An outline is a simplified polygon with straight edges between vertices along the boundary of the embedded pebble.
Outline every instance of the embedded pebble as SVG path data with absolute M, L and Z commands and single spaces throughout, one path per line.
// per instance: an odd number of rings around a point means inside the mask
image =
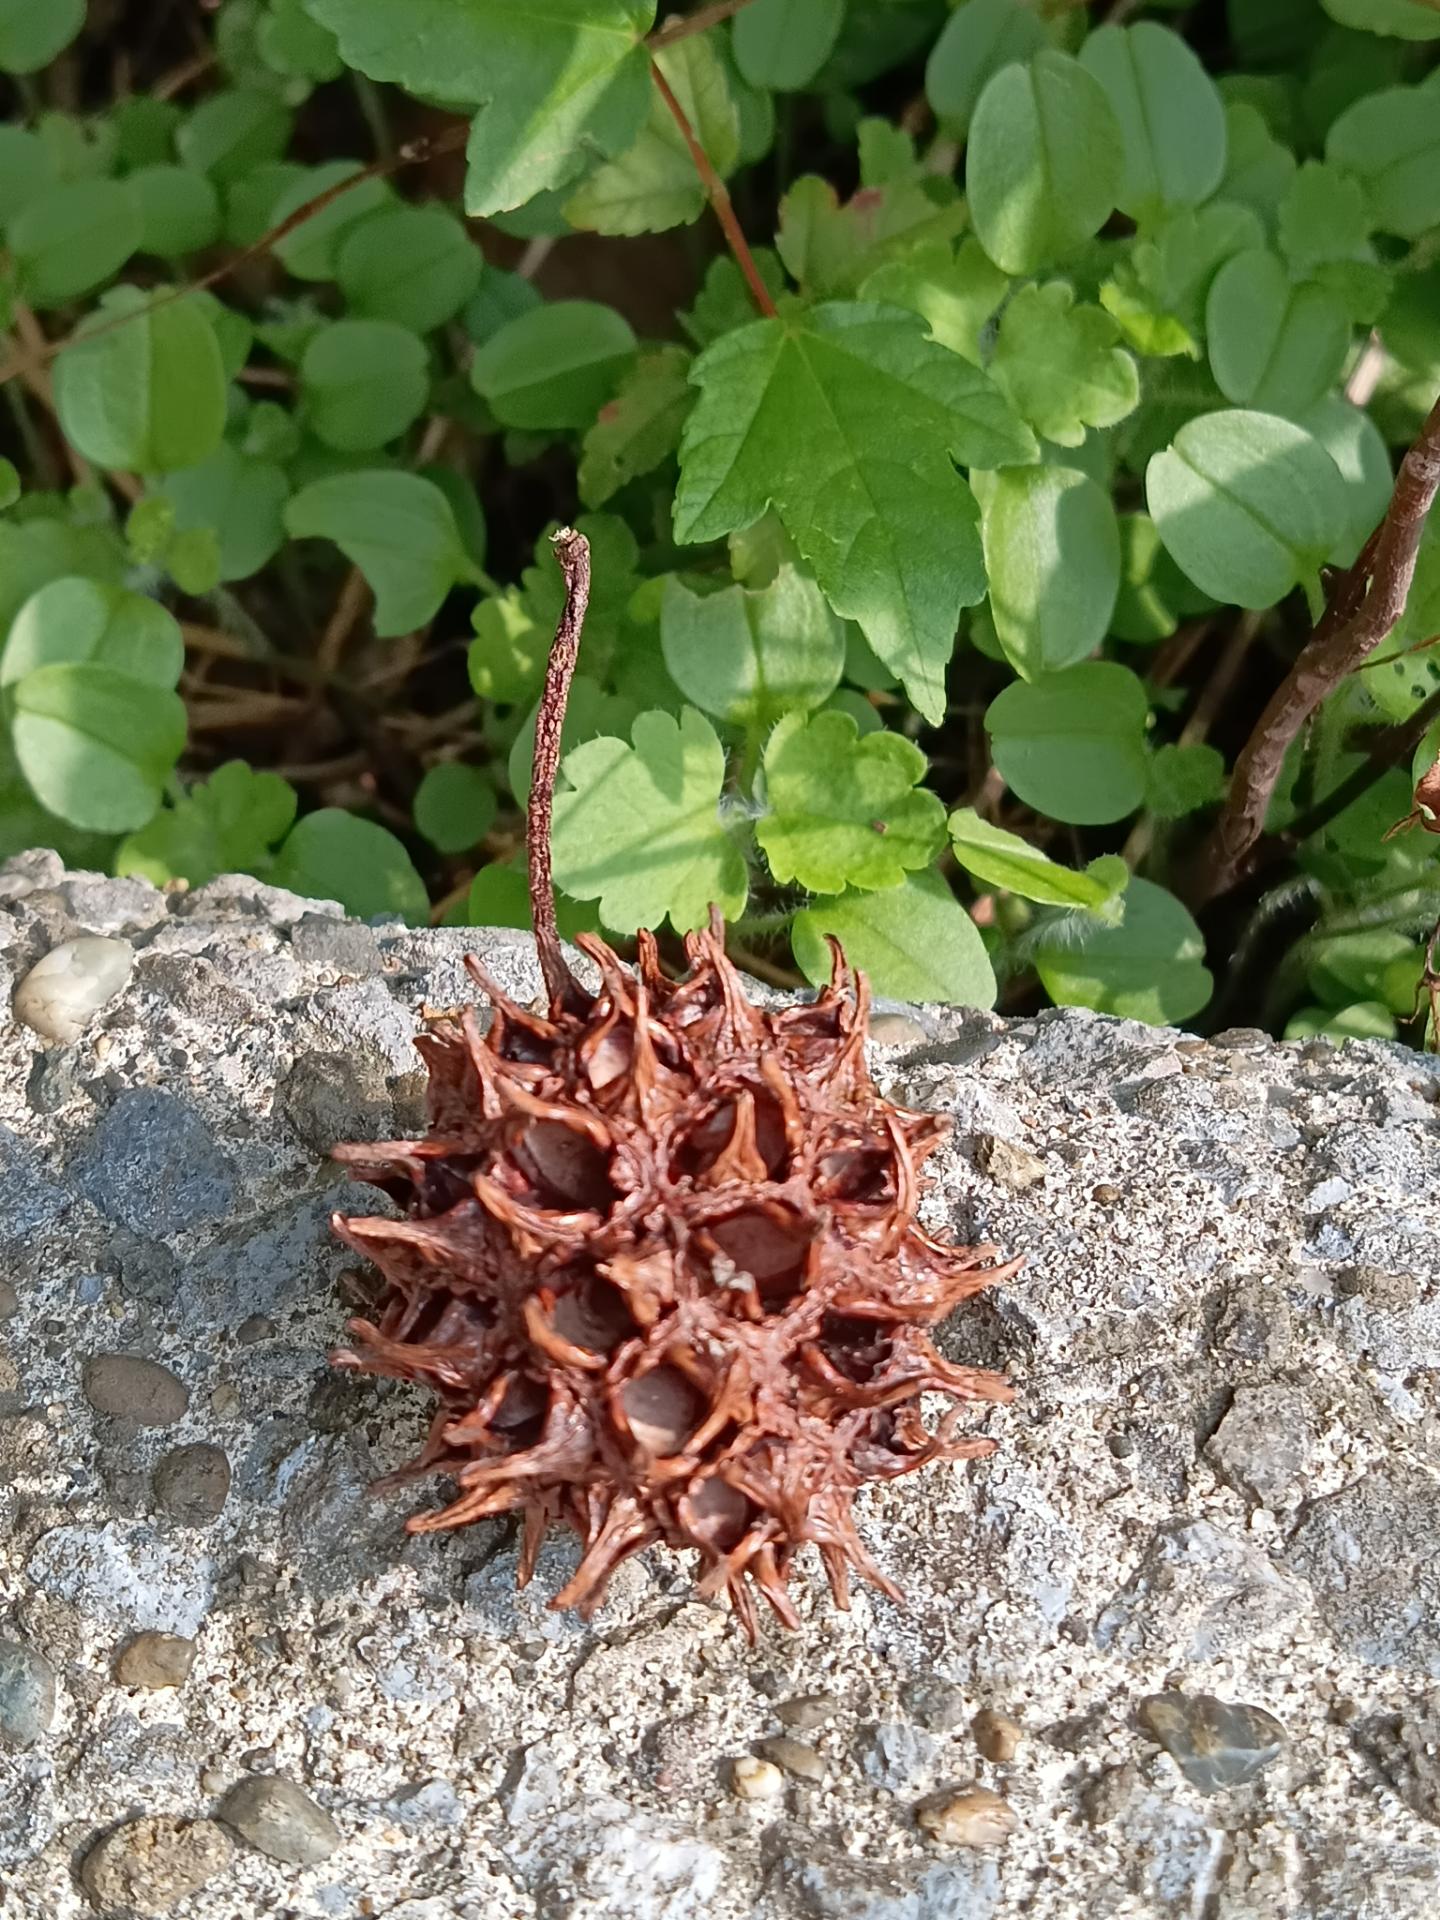
M 97 936 L 81 936 L 53 948 L 32 967 L 17 987 L 13 1002 L 14 1018 L 47 1040 L 69 1043 L 79 1040 L 94 1015 L 125 987 L 134 965 L 134 950 L 127 940 Z
M 89 1356 L 82 1366 L 82 1390 L 92 1409 L 104 1415 L 128 1420 L 141 1427 L 163 1429 L 181 1420 L 189 1408 L 189 1388 L 167 1368 L 141 1356 L 112 1352 Z
M 949 1683 L 926 1676 L 906 1682 L 900 1690 L 901 1703 L 912 1719 L 932 1733 L 952 1732 L 963 1724 L 967 1716 L 968 1702 L 963 1690 Z
M 14 1316 L 18 1309 L 18 1293 L 9 1281 L 0 1280 L 0 1321 L 5 1321 Z
M 869 1024 L 868 1037 L 875 1045 L 886 1047 L 917 1046 L 927 1043 L 931 1037 L 924 1026 L 912 1016 L 898 1013 L 880 1013 L 873 1016 Z
M 1014 1193 L 1022 1193 L 1044 1179 L 1046 1171 L 1045 1161 L 1023 1147 L 993 1135 L 979 1134 L 975 1136 L 974 1154 L 977 1165 L 997 1184 Z
M 373 930 L 364 924 L 330 915 L 307 912 L 296 922 L 291 935 L 293 950 L 303 964 L 361 977 L 376 972 L 381 964 L 380 950 Z
M 116 1662 L 116 1679 L 123 1685 L 150 1690 L 179 1688 L 190 1675 L 197 1648 L 192 1640 L 173 1634 L 157 1631 L 146 1631 L 137 1635 L 121 1650 Z
M 971 1788 L 918 1810 L 916 1823 L 939 1844 L 971 1848 L 988 1848 L 1003 1844 L 1017 1829 L 1019 1822 L 1015 1811 L 1004 1798 L 984 1788 Z
M 1007 1764 L 1014 1759 L 1022 1739 L 1022 1728 L 1013 1718 L 997 1710 L 988 1708 L 980 1711 L 971 1723 L 971 1730 L 976 1746 L 984 1758 L 998 1764 Z
M 1271 1715 L 1258 1707 L 1224 1702 L 1211 1695 L 1168 1691 L 1143 1698 L 1136 1712 L 1141 1725 L 1167 1750 L 1190 1782 L 1203 1794 L 1246 1784 L 1277 1758 L 1288 1740 L 1284 1727 Z
M 803 1742 L 782 1735 L 766 1737 L 757 1743 L 760 1754 L 792 1776 L 813 1783 L 823 1782 L 828 1776 L 828 1769 L 825 1759 L 814 1748 Z
M 81 1868 L 81 1879 L 92 1900 L 105 1913 L 122 1917 L 161 1915 L 204 1886 L 228 1866 L 233 1855 L 233 1846 L 221 1828 L 211 1819 L 190 1820 L 163 1813 L 129 1821 L 104 1836 L 88 1851 Z
M 0 1638 L 0 1747 L 27 1748 L 35 1745 L 52 1726 L 56 1709 L 56 1679 L 53 1667 L 45 1657 L 21 1641 Z
M 839 1703 L 833 1695 L 820 1693 L 801 1696 L 777 1703 L 774 1709 L 775 1717 L 784 1725 L 797 1731 L 812 1731 L 832 1720 L 839 1710 Z
M 253 1848 L 282 1863 L 300 1866 L 316 1864 L 328 1858 L 341 1843 L 342 1833 L 333 1819 L 297 1784 L 281 1776 L 251 1775 L 231 1788 L 220 1803 L 219 1816 Z
M 878 1723 L 867 1730 L 860 1744 L 861 1767 L 866 1776 L 878 1786 L 894 1792 L 904 1791 L 913 1787 L 932 1762 L 936 1751 L 935 1743 L 928 1734 L 904 1722 Z
M 784 1793 L 784 1778 L 780 1768 L 769 1761 L 751 1756 L 741 1756 L 732 1762 L 731 1773 L 733 1790 L 738 1797 L 750 1801 L 763 1801 L 776 1799 Z
M 429 1825 L 456 1825 L 464 1816 L 464 1805 L 449 1780 L 438 1778 L 406 1786 L 392 1797 L 391 1807 L 398 1824 L 410 1831 Z
M 230 1490 L 231 1470 L 225 1451 L 213 1443 L 198 1442 L 169 1450 L 156 1464 L 153 1479 L 157 1501 L 166 1512 L 188 1525 L 204 1525 L 214 1520 L 223 1508 Z

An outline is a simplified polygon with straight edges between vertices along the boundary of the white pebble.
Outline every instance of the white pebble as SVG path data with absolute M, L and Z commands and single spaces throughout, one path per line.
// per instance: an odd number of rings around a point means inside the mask
M 46 1039 L 65 1042 L 77 1041 L 96 1012 L 120 992 L 129 979 L 134 961 L 134 949 L 123 939 L 84 935 L 57 946 L 36 963 L 16 989 L 13 1004 L 15 1018 Z
M 786 1787 L 781 1769 L 770 1762 L 750 1756 L 741 1756 L 732 1762 L 732 1787 L 737 1796 L 745 1800 L 758 1801 L 772 1800 L 783 1794 Z

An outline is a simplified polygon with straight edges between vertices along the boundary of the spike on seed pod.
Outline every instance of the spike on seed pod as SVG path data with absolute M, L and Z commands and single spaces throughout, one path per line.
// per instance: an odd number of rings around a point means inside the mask
M 686 937 L 687 976 L 667 977 L 653 935 L 640 932 L 634 972 L 598 937 L 576 942 L 599 973 L 592 993 L 569 970 L 556 929 L 550 871 L 550 815 L 564 707 L 588 600 L 589 548 L 568 528 L 554 537 L 567 589 L 539 715 L 528 823 L 532 909 L 549 1010 L 523 1010 L 468 961 L 493 1010 L 487 1032 L 467 1008 L 416 1041 L 429 1069 L 429 1130 L 424 1139 L 340 1147 L 337 1157 L 405 1205 L 403 1218 L 336 1217 L 340 1237 L 380 1268 L 388 1287 L 375 1318 L 355 1318 L 337 1364 L 427 1385 L 438 1407 L 421 1456 L 394 1479 L 442 1473 L 457 1487 L 450 1505 L 409 1519 L 412 1532 L 446 1529 L 509 1513 L 523 1520 L 522 1585 L 552 1524 L 572 1527 L 583 1544 L 577 1573 L 551 1604 L 591 1615 L 622 1560 L 655 1543 L 697 1553 L 701 1596 L 725 1594 L 752 1639 L 759 1594 L 787 1626 L 799 1624 L 788 1582 L 798 1548 L 813 1544 L 842 1608 L 852 1572 L 899 1598 L 862 1546 L 851 1508 L 863 1483 L 992 1451 L 993 1441 L 961 1429 L 971 1406 L 1012 1396 L 1001 1376 L 947 1362 L 925 1331 L 1020 1263 L 995 1265 L 995 1248 L 947 1245 L 916 1221 L 921 1165 L 945 1131 L 941 1119 L 894 1106 L 873 1086 L 864 1057 L 869 992 L 833 941 L 833 981 L 812 1003 L 758 1009 L 726 955 L 723 920 Z M 926 1392 L 952 1403 L 932 1428 L 920 1416 Z

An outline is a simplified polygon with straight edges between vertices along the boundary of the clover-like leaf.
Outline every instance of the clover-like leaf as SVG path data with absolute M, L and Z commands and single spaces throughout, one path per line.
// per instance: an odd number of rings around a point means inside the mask
M 792 710 L 820 707 L 838 685 L 845 663 L 845 634 L 814 583 L 786 563 L 766 586 L 755 590 L 736 585 L 716 593 L 696 594 L 673 575 L 665 584 L 661 615 L 661 641 L 667 667 L 678 688 L 706 712 L 745 728 L 768 728 Z
M 1042 934 L 1034 950 L 1034 965 L 1054 1001 L 1155 1024 L 1172 1024 L 1196 1013 L 1209 1001 L 1214 981 L 1203 963 L 1205 948 L 1201 932 L 1185 906 L 1163 887 L 1139 878 L 1132 880 L 1125 894 L 1123 918 L 1113 927 L 1095 919 L 1061 921 Z
M 1108 427 L 1129 414 L 1139 401 L 1139 375 L 1133 358 L 1116 344 L 1120 331 L 1114 319 L 1099 307 L 1076 303 L 1072 286 L 1058 281 L 1043 285 L 1029 284 L 1018 291 L 1003 312 L 990 372 L 1020 414 L 1040 436 L 1064 446 L 1079 447 L 1089 427 Z
M 598 899 L 603 923 L 621 933 L 659 925 L 667 917 L 679 931 L 703 926 L 713 903 L 732 919 L 742 910 L 748 889 L 744 857 L 720 818 L 720 800 L 725 777 L 725 752 L 709 721 L 687 706 L 678 719 L 659 710 L 640 714 L 632 729 L 632 744 L 607 736 L 588 741 L 565 757 L 555 798 L 553 857 L 556 882 L 577 899 Z
M 1125 890 L 1131 875 L 1124 861 L 1113 855 L 1100 856 L 1081 872 L 1061 865 L 1018 835 L 982 819 L 971 807 L 955 809 L 947 823 L 956 860 L 980 881 L 1040 904 L 1090 909 L 1100 909 Z
M 247 872 L 263 877 L 270 869 L 274 847 L 292 826 L 296 811 L 296 793 L 287 781 L 270 771 L 257 772 L 241 760 L 226 763 L 121 843 L 116 855 L 116 873 L 143 876 L 159 886 L 180 878 L 197 887 L 222 873 Z
M 851 963 L 863 971 L 877 992 L 902 999 L 988 1008 L 994 1005 L 996 984 L 990 957 L 975 925 L 940 874 L 931 870 L 907 875 L 900 886 L 878 891 L 854 891 L 813 901 L 795 915 L 790 932 L 796 962 L 813 984 L 822 985 L 830 978 L 832 959 L 827 937 L 839 938 Z
M 679 345 L 663 343 L 644 351 L 585 434 L 578 478 L 581 499 L 589 507 L 601 506 L 633 478 L 654 471 L 677 449 L 683 426 L 696 397 L 687 380 L 692 356 Z
M 413 631 L 431 619 L 454 584 L 474 577 L 475 568 L 461 541 L 450 504 L 439 488 L 414 474 L 377 470 L 334 475 L 311 483 L 292 498 L 285 510 L 285 525 L 292 536 L 330 538 L 364 574 L 376 596 L 375 630 L 384 637 Z
M 767 743 L 763 759 L 768 814 L 758 822 L 756 832 L 777 881 L 794 881 L 815 893 L 832 894 L 847 886 L 881 890 L 899 885 L 907 869 L 927 866 L 943 840 L 944 808 L 936 796 L 917 787 L 927 768 L 924 754 L 899 734 L 881 730 L 863 736 L 848 713 L 827 709 L 808 718 L 795 711 L 780 722 Z

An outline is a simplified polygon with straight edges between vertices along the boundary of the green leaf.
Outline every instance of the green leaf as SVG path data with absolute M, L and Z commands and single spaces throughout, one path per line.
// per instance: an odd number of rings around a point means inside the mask
M 589 427 L 636 361 L 637 343 L 628 322 L 614 308 L 585 300 L 555 301 L 502 326 L 476 353 L 471 364 L 471 384 L 505 426 L 555 431 Z
M 835 611 L 858 621 L 872 647 L 905 681 L 910 697 L 927 717 L 938 722 L 945 708 L 944 676 L 961 607 L 980 599 L 984 584 L 974 498 L 951 466 L 952 457 L 988 466 L 1030 455 L 1029 435 L 985 376 L 929 339 L 916 316 L 862 303 L 834 303 L 791 317 L 757 322 L 719 340 L 702 355 L 691 374 L 702 395 L 683 433 L 674 533 L 681 543 L 705 542 L 756 522 L 772 502 Z
M 572 682 L 561 735 L 562 756 L 566 756 L 586 742 L 603 735 L 620 741 L 640 714 L 638 704 L 624 695 L 607 693 L 597 681 L 584 674 L 577 674 Z M 511 746 L 507 770 L 512 792 L 518 804 L 526 805 L 530 791 L 538 706 L 530 712 Z
M 693 593 L 674 575 L 666 580 L 661 615 L 661 642 L 669 674 L 686 698 L 711 715 L 747 729 L 768 729 L 792 709 L 806 711 L 822 705 L 839 683 L 845 660 L 845 634 L 813 582 L 785 564 L 771 583 L 756 591 L 737 586 L 704 595 Z
M 44 144 L 36 134 L 23 127 L 0 125 L 0 228 L 7 227 L 21 209 L 56 184 L 54 164 Z
M 1226 794 L 1227 778 L 1224 757 L 1218 750 L 1206 744 L 1175 745 L 1165 744 L 1157 750 L 1150 762 L 1148 808 L 1160 819 L 1177 819 L 1192 811 L 1217 803 Z
M 702 287 L 692 308 L 677 315 L 682 329 L 698 347 L 703 347 L 755 319 L 755 300 L 738 266 L 729 255 L 719 255 L 709 263 Z M 786 289 L 785 271 L 777 255 L 767 247 L 754 248 L 753 259 L 761 281 L 776 300 Z
M 480 106 L 469 143 L 466 211 L 476 216 L 518 208 L 542 190 L 564 186 L 587 155 L 617 156 L 635 139 L 650 103 L 649 57 L 641 42 L 655 20 L 654 0 L 410 0 L 401 10 L 372 0 L 306 0 L 311 15 L 337 35 L 346 63 L 376 80 L 394 81 L 419 94 Z
M 182 593 L 195 597 L 211 594 L 220 584 L 221 572 L 220 541 L 214 529 L 206 527 L 176 533 L 165 555 L 166 570 Z
M 990 78 L 974 111 L 967 157 L 967 188 L 975 231 L 992 260 L 1010 274 L 1029 274 L 1078 250 L 1106 221 L 1123 189 L 1124 146 L 1120 127 L 1100 82 L 1075 60 L 1049 49 L 1037 53 L 1025 66 L 1010 65 Z
M 934 339 L 978 367 L 983 363 L 980 337 L 1001 306 L 1011 282 L 987 257 L 977 241 L 967 237 L 953 253 L 949 246 L 932 244 L 921 247 L 912 255 L 880 266 L 863 281 L 859 296 L 866 301 L 905 308 L 922 314 Z
M 17 760 L 33 792 L 49 811 L 72 825 L 93 831 L 120 832 L 143 825 L 159 806 L 164 786 L 186 741 L 185 706 L 173 691 L 137 680 L 108 666 L 87 661 L 41 666 L 17 682 L 12 689 L 12 742 Z
M 139 205 L 141 232 L 137 250 L 171 260 L 202 250 L 219 239 L 222 224 L 218 194 L 208 177 L 198 171 L 175 165 L 161 164 L 135 170 L 127 176 L 129 186 Z
M 493 785 L 480 769 L 450 760 L 428 769 L 415 794 L 413 806 L 416 828 L 431 845 L 446 854 L 465 852 L 483 841 L 496 817 L 498 803 Z
M 1137 513 L 1120 516 L 1121 582 L 1109 630 L 1117 638 L 1135 644 L 1153 644 L 1175 632 L 1179 622 L 1172 587 L 1187 585 L 1160 543 L 1158 531 L 1147 514 Z
M 1129 254 L 1118 261 L 1112 276 L 1100 289 L 1101 303 L 1119 323 L 1128 340 L 1144 354 L 1199 356 L 1206 300 L 1215 275 L 1224 262 L 1244 249 L 1261 245 L 1265 232 L 1257 215 L 1249 208 L 1218 201 L 1198 210 L 1182 209 L 1150 229 L 1151 238 L 1137 240 Z
M 311 483 L 292 498 L 285 510 L 285 524 L 292 538 L 318 537 L 332 540 L 365 577 L 376 596 L 375 632 L 382 637 L 401 635 L 427 625 L 455 584 L 474 578 L 474 567 L 465 551 L 448 500 L 434 484 L 408 473 L 377 470 L 340 474 Z
M 1368 258 L 1369 227 L 1364 192 L 1359 182 L 1330 164 L 1313 160 L 1305 162 L 1294 176 L 1278 211 L 1278 241 L 1294 272 L 1302 275 L 1329 261 Z
M 901 886 L 876 892 L 854 892 L 812 902 L 794 916 L 790 934 L 796 962 L 811 982 L 821 986 L 831 978 L 831 955 L 826 936 L 838 938 L 850 963 L 864 972 L 877 992 L 896 999 L 988 1008 L 994 1005 L 996 984 L 988 953 L 975 925 L 938 874 L 928 872 L 908 875 Z
M 1003 311 L 990 373 L 1021 415 L 1041 437 L 1063 446 L 1078 447 L 1084 442 L 1087 428 L 1110 426 L 1133 411 L 1139 400 L 1139 376 L 1132 357 L 1114 344 L 1120 335 L 1115 321 L 1099 307 L 1075 303 L 1073 288 L 1063 281 L 1023 286 Z
M 179 679 L 185 657 L 180 627 L 169 613 L 154 600 L 96 580 L 66 576 L 43 587 L 27 601 L 16 616 L 0 658 L 0 687 L 12 685 L 36 669 L 54 665 L 90 662 L 151 686 L 173 690 Z
M 1225 397 L 1261 412 L 1292 415 L 1305 410 L 1330 389 L 1344 366 L 1352 332 L 1347 310 L 1335 295 L 1312 281 L 1294 285 L 1279 257 L 1263 247 L 1238 254 L 1221 267 L 1211 287 L 1207 305 L 1210 366 Z
M 404 207 L 375 212 L 346 229 L 335 254 L 336 277 L 349 309 L 360 318 L 394 322 L 422 335 L 450 321 L 475 293 L 483 270 L 483 256 L 458 220 L 443 207 Z
M 1127 27 L 1101 26 L 1086 39 L 1079 60 L 1102 85 L 1120 126 L 1123 140 L 1124 173 L 1115 204 L 1131 216 L 1144 219 L 1162 210 L 1198 205 L 1212 196 L 1224 173 L 1227 147 L 1224 107 L 1220 94 L 1193 51 L 1176 32 L 1149 20 Z
M 28 200 L 9 224 L 8 245 L 15 258 L 22 294 L 33 306 L 44 308 L 59 305 L 91 291 L 113 277 L 141 244 L 142 222 L 138 200 L 124 183 L 95 178 L 56 185 Z
M 225 424 L 226 384 L 220 349 L 213 326 L 194 298 L 170 299 L 152 296 L 131 285 L 113 288 L 58 358 L 55 370 L 55 404 L 68 441 L 85 457 L 102 466 L 138 472 L 163 473 L 199 464 L 219 446 Z
M 1133 879 L 1124 897 L 1124 918 L 1113 928 L 1097 921 L 1065 919 L 1040 934 L 1033 955 L 1039 977 L 1053 1001 L 1154 1024 L 1172 1024 L 1195 1014 L 1210 1000 L 1213 978 L 1204 965 L 1204 941 L 1191 915 L 1176 897 L 1152 882 Z
M 927 188 L 918 180 L 906 179 L 860 190 L 842 205 L 832 184 L 816 175 L 805 175 L 795 182 L 782 200 L 776 245 L 784 264 L 808 297 L 815 299 L 853 293 L 876 268 L 893 258 L 908 259 L 920 247 L 948 244 L 967 222 L 964 204 L 951 189 Z
M 0 70 L 12 74 L 31 74 L 48 65 L 77 37 L 85 23 L 86 0 L 0 0 Z
M 175 527 L 183 533 L 211 529 L 218 539 L 218 578 L 223 581 L 247 579 L 265 567 L 283 545 L 285 537 L 284 509 L 290 487 L 283 468 L 271 461 L 249 457 L 224 442 L 207 460 L 167 475 L 161 484 L 161 494 L 174 505 Z
M 293 116 L 276 95 L 258 90 L 240 89 L 216 93 L 196 107 L 176 135 L 176 149 L 184 165 L 210 176 L 219 185 L 228 187 L 256 169 L 281 159 L 289 140 Z
M 445 923 L 492 927 L 511 927 L 530 932 L 532 923 L 528 878 L 521 866 L 508 863 L 492 863 L 480 868 L 472 882 L 462 920 Z M 558 929 L 563 939 L 573 940 L 578 931 L 599 931 L 599 920 L 592 907 L 571 901 L 557 891 L 554 895 Z
M 1347 508 L 1339 472 L 1321 444 L 1297 425 L 1263 413 L 1235 410 L 1206 414 L 1182 427 L 1169 448 L 1150 459 L 1146 475 L 1147 503 L 1165 546 L 1185 574 L 1215 599 L 1257 610 L 1274 604 L 1300 582 L 1312 580 L 1346 526 Z
M 323 84 L 339 78 L 344 68 L 335 37 L 310 17 L 304 9 L 303 0 L 270 0 L 270 11 L 259 22 L 256 36 L 258 51 L 273 72 Z
M 1032 682 L 1015 682 L 993 700 L 985 716 L 996 768 L 1013 792 L 1026 804 L 1056 820 L 1078 825 L 1101 825 L 1122 819 L 1143 804 L 1147 778 L 1145 735 L 1149 707 L 1142 683 L 1130 670 L 1109 662 L 1086 662 Z
M 291 827 L 296 813 L 296 793 L 289 783 L 272 772 L 257 772 L 241 761 L 229 761 L 121 843 L 114 858 L 116 874 L 143 876 L 159 887 L 180 878 L 197 888 L 223 873 L 248 872 L 264 877 L 270 869 L 273 847 Z
M 1024 61 L 1046 44 L 1045 28 L 1038 15 L 1020 0 L 968 0 L 951 14 L 931 53 L 926 68 L 926 94 L 934 112 L 955 139 L 966 138 L 976 106 L 987 81 L 1005 67 Z
M 272 884 L 309 898 L 337 901 L 351 914 L 362 919 L 396 914 L 411 924 L 425 924 L 430 906 L 425 886 L 400 839 L 380 826 L 339 809 L 325 808 L 301 818 L 281 846 L 268 877 Z
M 995 476 L 987 489 L 982 525 L 991 607 L 997 636 L 1011 664 L 1029 679 L 1067 666 L 1093 652 L 1107 634 L 1121 576 L 1118 526 L 1109 493 L 1086 475 L 1067 467 L 1011 468 Z
M 535 692 L 542 680 L 552 636 L 539 626 L 519 590 L 512 589 L 480 601 L 472 613 L 472 624 L 476 637 L 468 648 L 467 663 L 471 686 L 479 697 L 504 705 L 516 704 Z
M 673 112 L 655 87 L 646 118 L 634 144 L 616 158 L 595 169 L 565 204 L 565 218 L 574 226 L 616 236 L 662 231 L 697 220 L 706 203 L 706 190 Z M 733 171 L 739 158 L 740 122 L 723 63 L 707 36 L 693 36 L 661 52 L 656 58 L 701 146 L 722 179 Z
M 809 86 L 823 68 L 833 49 L 845 17 L 845 0 L 755 0 L 737 16 L 732 29 L 734 54 L 741 73 L 752 86 L 780 91 L 799 91 Z
M 1044 905 L 1091 909 L 1103 907 L 1125 889 L 1131 876 L 1123 860 L 1103 855 L 1082 872 L 1062 866 L 1017 835 L 980 818 L 971 807 L 952 811 L 947 824 L 955 857 L 959 864 L 984 884 Z
M 943 841 L 944 809 L 935 794 L 917 789 L 926 772 L 926 757 L 914 744 L 894 732 L 878 731 L 862 736 L 850 715 L 829 709 L 807 718 L 801 711 L 788 713 L 770 735 L 763 758 L 766 800 L 770 809 L 757 823 L 756 833 L 777 882 L 795 882 L 813 893 L 839 893 L 845 886 L 883 890 L 899 885 L 907 869 L 927 866 Z
M 646 349 L 623 379 L 613 399 L 607 402 L 585 434 L 577 481 L 581 500 L 588 507 L 599 507 L 635 478 L 653 471 L 678 449 L 682 429 L 695 397 L 688 380 L 692 356 L 679 345 L 662 344 Z
M 0 457 L 0 511 L 6 510 L 16 504 L 21 498 L 23 485 L 19 472 L 8 458 Z
M 294 277 L 312 282 L 335 279 L 340 245 L 357 223 L 392 204 L 393 194 L 387 183 L 375 177 L 362 177 L 366 171 L 354 160 L 339 159 L 305 171 L 281 192 L 269 212 L 270 223 L 279 226 L 311 201 L 336 188 L 345 187 L 273 246 L 274 254 Z
M 602 921 L 620 933 L 658 927 L 666 916 L 679 932 L 704 925 L 712 903 L 732 920 L 742 910 L 748 889 L 744 857 L 722 822 L 719 809 L 725 774 L 724 749 L 707 719 L 688 706 L 677 719 L 659 710 L 640 714 L 632 729 L 633 747 L 612 736 L 589 740 L 565 757 L 555 798 L 553 854 L 556 883 L 579 899 L 598 899 Z
M 49 581 L 74 574 L 117 585 L 123 580 L 126 561 L 123 545 L 110 528 L 74 526 L 48 517 L 19 523 L 0 521 L 0 638 L 6 634 L 22 604 Z
M 1430 0 L 1320 0 L 1327 14 L 1342 25 L 1375 34 L 1389 34 L 1405 40 L 1426 41 L 1440 38 L 1440 13 Z
M 1381 229 L 1408 239 L 1417 239 L 1440 221 L 1440 97 L 1433 86 L 1384 88 L 1357 101 L 1332 124 L 1326 142 L 1326 160 L 1356 176 L 1363 186 L 1372 219 Z
M 1327 556 L 1330 564 L 1348 568 L 1354 562 L 1369 535 L 1382 520 L 1388 508 L 1395 482 L 1390 455 L 1383 436 L 1368 413 L 1335 393 L 1321 398 L 1296 421 L 1324 447 L 1339 471 L 1345 487 L 1346 526 Z
M 311 339 L 301 360 L 301 389 L 310 426 L 324 444 L 340 452 L 372 451 L 402 434 L 423 413 L 429 397 L 429 364 L 424 341 L 408 329 L 388 321 L 340 320 L 322 328 Z
M 1273 220 L 1297 168 L 1293 154 L 1273 137 L 1262 115 L 1253 106 L 1242 102 L 1226 106 L 1227 170 L 1220 191 L 1224 199 L 1250 207 L 1269 223 Z

